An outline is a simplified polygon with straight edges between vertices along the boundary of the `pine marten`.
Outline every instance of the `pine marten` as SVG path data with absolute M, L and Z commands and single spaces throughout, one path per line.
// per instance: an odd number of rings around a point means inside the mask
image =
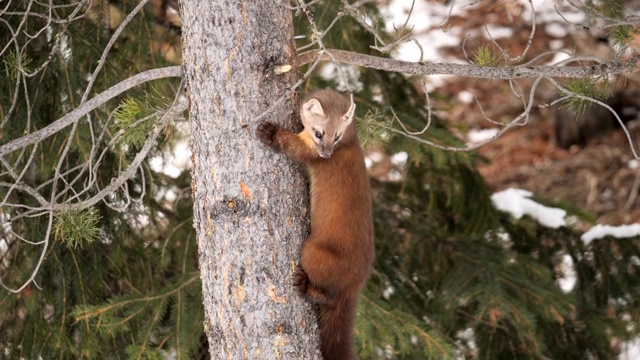
M 354 109 L 349 101 L 335 91 L 321 90 L 312 94 L 302 105 L 301 117 L 304 130 L 297 135 L 269 122 L 261 122 L 257 129 L 257 137 L 267 145 L 284 153 L 295 161 L 306 165 L 310 176 L 311 210 L 311 233 L 303 243 L 300 262 L 293 279 L 293 286 L 299 295 L 319 304 L 318 322 L 321 340 L 321 351 L 325 360 L 354 359 L 353 338 L 357 299 L 369 276 L 374 256 L 374 247 L 370 184 L 353 116 Z

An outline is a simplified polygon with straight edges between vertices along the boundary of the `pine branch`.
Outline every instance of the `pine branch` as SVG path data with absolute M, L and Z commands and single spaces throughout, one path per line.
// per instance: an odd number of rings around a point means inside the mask
M 429 359 L 448 359 L 452 358 L 453 351 L 442 335 L 433 330 L 427 330 L 423 320 L 397 309 L 391 309 L 366 294 L 362 294 L 360 302 L 360 311 L 362 315 L 357 318 L 358 324 L 356 328 L 361 331 L 356 338 L 362 342 L 365 352 L 372 351 L 371 346 L 384 344 L 391 346 L 388 350 L 395 353 L 410 354 L 415 346 L 422 345 L 423 354 Z
M 200 279 L 200 272 L 192 272 L 194 273 L 184 275 L 191 275 L 182 281 L 176 281 L 177 286 L 165 288 L 165 291 L 154 294 L 144 295 L 133 297 L 126 297 L 118 299 L 113 299 L 109 304 L 101 306 L 96 306 L 78 307 L 74 310 L 73 315 L 76 321 L 81 321 L 95 317 L 100 317 L 112 312 L 117 311 L 126 307 L 135 305 L 141 303 L 147 303 L 163 299 L 172 296 L 181 291 L 191 284 Z
M 525 78 L 580 78 L 603 77 L 618 74 L 630 74 L 636 72 L 640 61 L 640 55 L 635 55 L 626 60 L 616 58 L 610 61 L 595 65 L 581 66 L 541 66 L 521 65 L 500 67 L 436 63 L 412 62 L 374 56 L 336 49 L 326 49 L 326 52 L 310 51 L 304 52 L 298 55 L 298 62 L 300 66 L 320 59 L 324 61 L 331 61 L 385 71 L 398 72 L 413 75 L 450 75 L 482 79 L 496 79 L 509 80 Z

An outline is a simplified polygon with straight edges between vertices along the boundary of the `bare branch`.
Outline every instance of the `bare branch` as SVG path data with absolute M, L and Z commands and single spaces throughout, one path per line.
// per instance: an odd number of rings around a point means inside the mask
M 472 65 L 434 63 L 418 63 L 373 56 L 348 51 L 333 49 L 328 49 L 337 62 L 385 71 L 398 72 L 413 75 L 450 75 L 481 79 L 494 79 L 509 80 L 513 79 L 546 77 L 557 78 L 584 78 L 601 77 L 619 74 L 629 74 L 636 72 L 640 59 L 640 55 L 634 55 L 628 59 L 616 59 L 596 65 L 578 66 L 543 66 L 519 65 L 511 67 L 481 67 Z M 300 65 L 306 64 L 319 57 L 322 61 L 332 60 L 325 54 L 320 54 L 315 51 L 310 51 L 299 54 L 298 59 Z
M 0 276 L 0 285 L 5 289 L 10 292 L 15 293 L 19 293 L 30 284 L 33 282 L 45 258 L 48 248 L 50 240 L 45 240 L 47 241 L 43 241 L 43 247 L 41 251 L 40 256 L 30 276 L 20 287 L 13 289 L 6 286 L 3 282 Z M 50 212 L 47 226 L 46 230 L 45 239 L 50 239 L 51 232 L 53 225 L 53 212 Z
M 0 157 L 17 150 L 41 141 L 58 132 L 103 104 L 107 101 L 138 85 L 154 80 L 171 77 L 181 77 L 181 66 L 171 66 L 169 67 L 160 68 L 145 71 L 131 77 L 113 86 L 80 106 L 61 118 L 46 127 L 0 146 Z
M 123 21 L 114 32 L 104 50 L 98 62 L 98 65 L 91 76 L 89 82 L 81 99 L 81 103 L 84 103 L 89 95 L 97 76 L 103 67 L 106 62 L 106 58 L 109 52 L 122 32 L 128 24 L 143 7 L 149 0 L 142 0 L 126 17 Z

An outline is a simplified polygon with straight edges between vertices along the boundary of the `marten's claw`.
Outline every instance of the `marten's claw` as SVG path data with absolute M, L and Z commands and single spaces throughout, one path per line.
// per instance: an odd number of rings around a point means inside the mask
M 269 146 L 272 147 L 275 145 L 275 137 L 278 130 L 278 126 L 274 124 L 269 122 L 263 121 L 258 126 L 256 131 L 256 135 L 260 141 Z
M 294 275 L 293 276 L 293 284 L 294 288 L 298 294 L 298 295 L 302 296 L 306 294 L 309 283 L 309 279 L 307 273 L 301 268 L 303 267 L 298 266 Z

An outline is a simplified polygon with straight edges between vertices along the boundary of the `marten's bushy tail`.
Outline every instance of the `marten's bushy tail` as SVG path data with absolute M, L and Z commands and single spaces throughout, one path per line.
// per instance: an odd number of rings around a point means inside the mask
M 321 352 L 325 360 L 351 360 L 356 359 L 353 347 L 353 341 L 354 323 L 356 312 L 356 300 L 345 299 L 341 299 L 334 305 L 320 304 L 318 320 L 320 332 L 321 344 Z

